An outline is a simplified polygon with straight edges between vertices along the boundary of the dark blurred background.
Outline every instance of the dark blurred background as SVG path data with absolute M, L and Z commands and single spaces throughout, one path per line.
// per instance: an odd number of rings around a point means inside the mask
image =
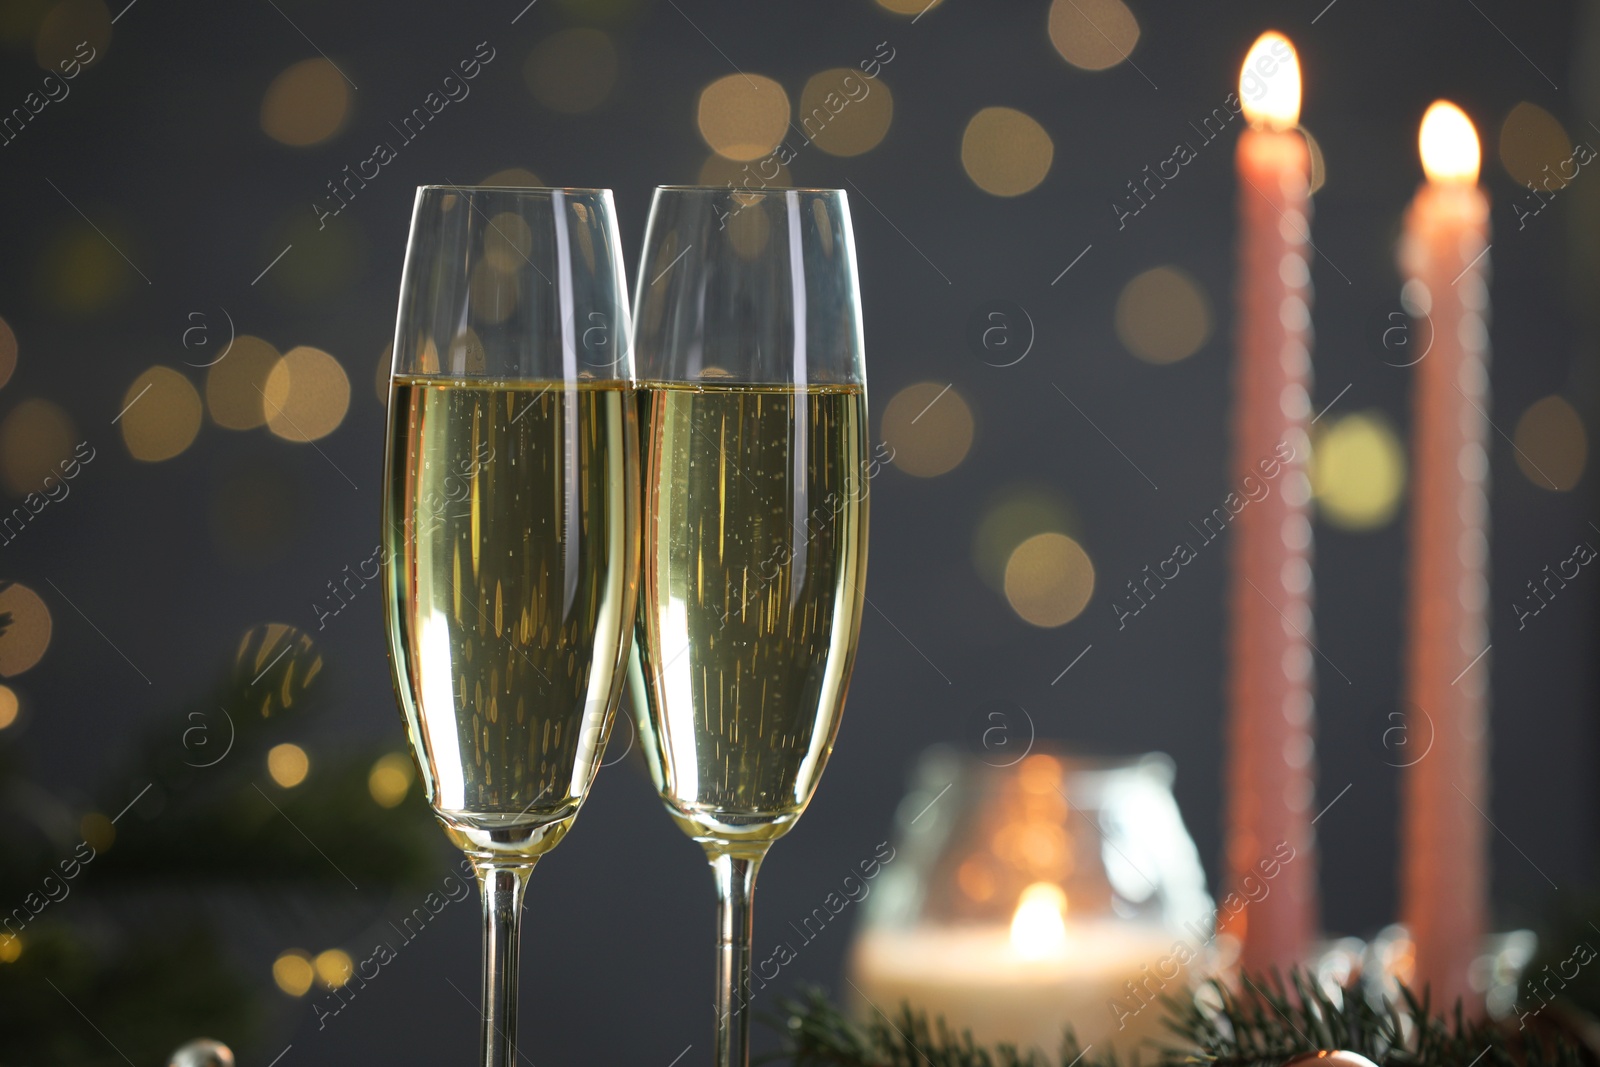
M 477 902 L 453 904 L 320 1030 L 313 959 L 331 948 L 361 959 L 386 921 L 409 912 L 455 862 L 411 794 L 396 811 L 432 838 L 405 880 L 372 858 L 373 875 L 276 898 L 270 878 L 195 828 L 188 861 L 202 870 L 213 847 L 236 857 L 239 879 L 210 886 L 176 859 L 154 865 L 113 901 L 111 857 L 205 798 L 172 785 L 143 798 L 142 739 L 155 730 L 180 755 L 218 687 L 245 706 L 255 671 L 281 646 L 320 701 L 272 740 L 295 747 L 222 765 L 279 806 L 347 764 L 360 788 L 330 792 L 306 818 L 367 820 L 406 790 L 404 764 L 372 762 L 405 747 L 389 679 L 377 585 L 333 601 L 329 587 L 374 555 L 384 415 L 378 387 L 416 184 L 533 183 L 614 188 L 626 250 L 638 249 L 653 184 L 734 179 L 754 128 L 800 122 L 843 71 L 880 60 L 870 94 L 788 163 L 791 183 L 849 190 L 858 242 L 875 433 L 898 457 L 874 483 L 868 615 L 840 742 L 815 803 L 763 868 L 757 913 L 757 954 L 890 835 L 911 759 L 930 742 L 982 746 L 998 700 L 1019 748 L 1036 735 L 1091 752 L 1173 754 L 1179 802 L 1214 882 L 1220 850 L 1224 551 L 1207 553 L 1121 632 L 1110 601 L 1228 491 L 1236 122 L 1121 228 L 1115 203 L 1236 88 L 1243 51 L 1268 27 L 1294 39 L 1305 75 L 1303 118 L 1326 165 L 1314 215 L 1317 449 L 1318 810 L 1351 786 L 1318 826 L 1325 929 L 1366 935 L 1395 917 L 1398 772 L 1384 739 L 1398 705 L 1410 375 L 1391 349 L 1399 217 L 1419 180 L 1416 123 L 1435 97 L 1455 99 L 1477 122 L 1493 204 L 1492 618 L 1494 897 L 1499 927 L 1533 924 L 1595 879 L 1594 576 L 1585 573 L 1521 630 L 1512 604 L 1584 539 L 1598 545 L 1586 436 L 1594 411 L 1600 179 L 1583 171 L 1533 216 L 1526 183 L 1600 137 L 1599 22 L 1594 5 L 1464 0 L 1193 4 L 1136 0 L 742 3 L 720 0 L 513 0 L 488 4 L 7 0 L 0 18 L 0 233 L 0 481 L 11 509 L 83 441 L 95 457 L 0 544 L 0 741 L 8 823 L 25 824 L 42 806 L 72 815 L 54 841 L 103 840 L 105 853 L 50 915 L 105 948 L 107 917 L 160 939 L 152 894 L 211 915 L 225 964 L 259 999 L 253 1028 L 223 1034 L 253 1063 L 417 1062 L 466 1061 L 477 1037 Z M 533 877 L 524 938 L 523 1039 L 534 1063 L 704 1061 L 710 1045 L 714 893 L 702 855 L 662 813 L 622 722 L 606 769 L 574 832 Z M 840 923 L 807 947 L 783 978 L 838 983 L 850 931 Z M 409 144 L 393 128 L 473 55 L 493 55 Z M 334 217 L 328 190 L 381 142 L 399 149 Z M 706 92 L 738 73 L 774 80 L 784 93 Z M 45 81 L 85 41 L 75 78 Z M 166 986 L 139 990 L 159 1020 Z M 27 931 L 0 968 L 27 963 Z M 264 427 L 258 388 L 283 412 Z

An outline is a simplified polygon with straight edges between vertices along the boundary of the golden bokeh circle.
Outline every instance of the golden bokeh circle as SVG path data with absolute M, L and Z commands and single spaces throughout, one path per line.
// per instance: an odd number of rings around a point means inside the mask
M 344 125 L 350 110 L 350 86 L 331 61 L 319 56 L 294 63 L 278 74 L 269 85 L 263 97 L 260 113 L 261 129 L 272 139 L 289 146 L 304 147 L 322 143 L 337 134 Z
M 1519 418 L 1513 436 L 1516 460 L 1522 472 L 1533 484 L 1550 491 L 1567 491 L 1575 487 L 1583 475 L 1587 461 L 1587 435 L 1581 418 L 1571 404 L 1560 396 L 1552 395 L 1538 400 L 1527 408 Z
M 1533 103 L 1524 101 L 1514 106 L 1503 121 L 1499 139 L 1499 158 L 1506 171 L 1522 186 L 1532 183 L 1543 189 L 1547 181 L 1551 190 L 1563 187 L 1567 180 L 1559 173 L 1558 164 L 1572 157 L 1574 147 L 1561 123 L 1546 110 Z
M 933 477 L 947 473 L 962 462 L 970 450 L 974 436 L 974 421 L 970 407 L 955 387 L 934 382 L 922 382 L 907 386 L 894 395 L 885 407 L 881 425 L 881 436 L 893 451 L 892 466 L 906 473 L 920 477 Z
M 896 14 L 917 16 L 926 11 L 939 6 L 942 0 L 876 0 L 879 6 Z
M 6 933 L 0 936 L 0 963 L 9 963 L 14 962 L 21 956 L 23 949 L 23 942 L 20 936 L 14 934 Z
M 235 338 L 223 358 L 208 369 L 205 386 L 206 401 L 213 421 L 224 428 L 239 430 L 253 429 L 267 423 L 263 399 L 268 378 L 281 357 L 276 347 L 261 338 L 250 335 L 242 335 Z
M 168 367 L 156 365 L 150 368 L 134 380 L 122 397 L 121 404 L 124 409 L 119 420 L 119 427 L 125 444 L 133 458 L 148 462 L 157 462 L 175 457 L 188 448 L 197 435 L 202 421 L 203 407 L 198 391 L 185 376 Z
M 861 71 L 851 68 L 837 68 L 819 72 L 807 81 L 801 92 L 797 127 L 819 149 L 832 155 L 846 157 L 861 155 L 880 144 L 890 128 L 894 109 L 892 93 L 880 79 L 867 78 Z
M 137 257 L 139 252 L 131 237 L 115 221 L 102 218 L 97 222 L 103 232 L 88 224 L 76 225 L 70 223 L 48 241 L 41 255 L 38 271 L 39 282 L 49 303 L 62 312 L 81 314 L 101 310 L 126 294 L 140 276 L 118 251 Z
M 285 789 L 292 788 L 302 783 L 309 773 L 309 759 L 303 748 L 291 743 L 283 743 L 270 748 L 267 757 L 267 768 L 270 776 L 276 784 Z
M 386 345 L 375 368 L 374 383 L 376 398 L 380 406 L 386 407 L 388 403 L 389 393 L 393 371 L 393 344 Z
M 618 53 L 609 35 L 593 27 L 575 27 L 556 32 L 535 46 L 522 67 L 523 77 L 530 91 L 541 104 L 558 112 L 578 114 L 592 110 L 604 103 L 616 84 L 619 66 Z
M 1208 303 L 1198 282 L 1181 269 L 1171 266 L 1159 266 L 1137 275 L 1124 286 L 1116 302 L 1114 318 L 1116 331 L 1124 346 L 1139 359 L 1156 364 L 1174 363 L 1195 353 L 1208 339 L 1212 326 Z
M 299 346 L 286 352 L 274 366 L 267 379 L 264 406 L 267 426 L 272 433 L 287 441 L 306 442 L 317 440 L 334 431 L 342 422 L 349 407 L 350 387 L 348 378 L 337 359 L 324 351 L 308 346 Z
M 478 184 L 483 186 L 498 187 L 525 187 L 540 188 L 546 185 L 534 171 L 520 167 L 512 167 L 496 171 L 484 177 Z
M 1057 50 L 1070 64 L 1083 70 L 1098 71 L 1115 66 L 1127 59 L 1139 40 L 1141 31 L 1134 13 L 1120 0 L 1054 0 L 1050 7 L 1048 28 L 1051 40 Z
M 0 587 L 0 677 L 14 677 L 28 671 L 42 659 L 51 641 L 53 624 L 48 606 L 33 590 L 19 583 L 13 582 Z
M 81 838 L 97 851 L 105 851 L 113 845 L 117 835 L 116 826 L 105 814 L 92 810 L 81 817 L 78 828 Z
M 8 413 L 0 424 L 0 478 L 11 493 L 20 496 L 43 489 L 46 477 L 60 476 L 62 465 L 72 456 L 78 436 L 70 416 L 57 405 L 41 398 L 31 398 L 20 403 Z
M 6 729 L 15 723 L 20 713 L 20 701 L 16 692 L 8 686 L 0 685 L 0 730 Z
M 272 974 L 275 984 L 285 993 L 294 997 L 302 997 L 309 991 L 316 977 L 316 972 L 308 953 L 298 949 L 285 950 L 272 964 Z
M 113 33 L 112 15 L 103 0 L 62 0 L 50 8 L 42 20 L 35 38 L 35 55 L 39 66 L 59 76 L 75 61 L 85 69 L 102 60 L 108 48 Z M 88 50 L 80 50 L 86 44 Z
M 977 112 L 967 124 L 962 140 L 961 153 L 962 164 L 970 179 L 981 189 L 993 195 L 1007 197 L 1017 196 L 1036 188 L 1048 174 L 1053 160 L 1054 146 L 1048 132 L 1035 120 L 1021 111 L 1005 107 L 988 107 Z
M 1407 477 L 1407 459 L 1399 436 L 1383 413 L 1373 411 L 1356 413 L 1338 418 L 1315 436 L 1309 473 L 1320 514 L 1333 525 L 1353 532 L 1381 528 L 1394 518 L 1404 494 Z
M 353 962 L 349 954 L 340 949 L 335 948 L 326 950 L 318 954 L 312 962 L 318 980 L 326 987 L 332 989 L 340 988 L 348 982 L 353 973 Z
M 1058 492 L 1049 487 L 1021 485 L 1007 488 L 986 508 L 974 532 L 972 549 L 974 565 L 983 581 L 998 592 L 1003 592 L 1005 569 L 1013 551 L 1024 541 L 1037 534 L 1047 532 L 1069 532 L 1075 529 L 1076 522 L 1071 509 Z
M 368 777 L 368 790 L 375 802 L 386 808 L 394 808 L 404 801 L 414 779 L 415 771 L 410 757 L 401 753 L 388 753 L 374 762 Z
M 1058 627 L 1078 617 L 1090 601 L 1096 583 L 1092 561 L 1078 542 L 1062 533 L 1046 532 L 1029 537 L 1014 549 L 1006 565 L 1004 583 L 1005 595 L 1013 610 L 1026 622 L 1042 628 Z
M 521 215 L 515 212 L 505 211 L 491 217 L 483 233 L 484 260 L 496 271 L 513 273 L 527 266 L 533 243 L 533 235 L 531 227 Z
M 716 79 L 702 90 L 698 101 L 697 124 L 702 137 L 713 150 L 731 160 L 745 162 L 759 159 L 772 153 L 783 139 L 788 128 L 791 110 L 789 98 L 782 86 L 772 79 L 759 75 L 735 73 Z
M 14 332 L 4 319 L 0 319 L 0 387 L 4 386 L 10 379 L 16 367 L 18 354 L 18 345 Z

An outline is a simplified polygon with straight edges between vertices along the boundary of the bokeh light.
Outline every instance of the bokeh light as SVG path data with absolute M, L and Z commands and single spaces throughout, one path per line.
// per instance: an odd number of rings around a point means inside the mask
M 401 753 L 390 753 L 381 757 L 373 764 L 368 777 L 368 789 L 375 802 L 386 808 L 394 808 L 404 801 L 414 778 L 414 767 L 409 756 Z
M 309 991 L 316 977 L 316 973 L 309 954 L 299 949 L 290 949 L 279 955 L 272 965 L 272 977 L 277 986 L 285 993 L 294 997 L 302 997 Z
M 97 851 L 104 851 L 110 848 L 115 842 L 117 832 L 114 822 L 103 813 L 92 811 L 81 817 L 78 827 L 81 839 Z
M 1519 184 L 1533 183 L 1543 190 L 1547 180 L 1551 189 L 1563 187 L 1566 183 L 1557 166 L 1572 157 L 1574 147 L 1562 124 L 1546 110 L 1531 102 L 1521 102 L 1511 109 L 1502 124 L 1499 140 L 1499 159 L 1506 170 Z
M 262 285 L 296 303 L 334 305 L 346 299 L 347 290 L 362 274 L 366 265 L 366 242 L 352 212 L 325 218 L 320 223 L 312 211 L 292 210 L 285 215 L 280 225 L 262 240 L 260 262 L 264 264 L 283 254 L 263 280 Z
M 21 938 L 16 935 L 8 933 L 0 935 L 0 963 L 9 963 L 14 962 L 22 955 L 23 943 Z
M 339 949 L 335 948 L 326 950 L 318 954 L 312 962 L 318 980 L 326 987 L 332 989 L 341 987 L 347 983 L 353 973 L 353 962 L 349 954 Z
M 1316 435 L 1313 443 L 1310 470 L 1313 489 L 1321 515 L 1333 525 L 1353 532 L 1380 528 L 1392 520 L 1403 497 L 1407 476 L 1407 462 L 1403 445 L 1388 419 L 1378 411 L 1354 413 L 1337 419 Z
M 523 217 L 516 212 L 504 211 L 491 217 L 482 235 L 484 260 L 494 271 L 514 273 L 527 267 L 533 242 L 532 229 Z
M 287 441 L 306 442 L 317 440 L 334 431 L 342 422 L 349 407 L 350 387 L 348 378 L 338 360 L 322 350 L 306 346 L 299 346 L 290 350 L 276 363 L 268 377 L 264 392 L 267 425 L 271 432 Z
M 1075 517 L 1066 500 L 1052 487 L 1021 485 L 1005 488 L 985 510 L 974 532 L 973 547 L 973 562 L 981 578 L 997 592 L 1003 592 L 1005 571 L 1012 554 L 1019 544 L 1038 534 L 1047 532 L 1074 533 L 1078 527 Z
M 893 450 L 892 466 L 906 473 L 920 477 L 934 477 L 955 469 L 968 454 L 974 438 L 974 420 L 968 403 L 955 388 L 935 382 L 921 382 L 902 388 L 887 404 L 882 417 L 881 436 Z
M 493 187 L 544 187 L 545 183 L 534 171 L 520 167 L 512 167 L 496 171 L 484 177 L 478 184 Z
M 993 195 L 1008 197 L 1020 195 L 1036 188 L 1049 172 L 1054 154 L 1053 141 L 1041 125 L 1023 112 L 1008 107 L 989 107 L 981 110 L 968 122 L 962 139 L 961 154 L 962 165 L 971 180 L 981 189 Z
M 11 678 L 26 672 L 41 660 L 49 646 L 53 630 L 53 621 L 48 607 L 38 594 L 23 584 L 12 582 L 0 587 L 0 677 Z
M 698 101 L 697 122 L 701 136 L 714 151 L 732 160 L 743 162 L 756 160 L 773 152 L 786 134 L 791 111 L 788 95 L 779 83 L 765 76 L 735 73 L 717 79 L 703 89 Z
M 895 14 L 918 16 L 925 11 L 939 6 L 942 0 L 876 0 L 879 6 Z
M 1090 71 L 1104 70 L 1123 62 L 1133 50 L 1140 37 L 1140 27 L 1132 11 L 1120 0 L 1054 0 L 1049 11 L 1049 36 L 1057 51 L 1073 66 Z
M 11 493 L 19 497 L 40 490 L 48 476 L 60 476 L 62 463 L 70 458 L 79 439 L 72 420 L 63 409 L 48 400 L 33 398 L 21 402 L 6 415 L 0 425 L 0 478 Z
M 1522 472 L 1533 484 L 1552 491 L 1566 491 L 1576 487 L 1587 464 L 1587 436 L 1582 420 L 1571 404 L 1560 396 L 1552 395 L 1538 400 L 1527 408 L 1519 418 L 1513 436 L 1516 460 Z
M 270 776 L 276 784 L 285 789 L 292 788 L 302 783 L 309 773 L 309 759 L 305 751 L 300 746 L 290 743 L 283 743 L 270 748 L 267 758 L 267 768 Z
M 1091 600 L 1095 583 L 1095 572 L 1090 558 L 1077 541 L 1061 533 L 1049 532 L 1035 535 L 1022 542 L 1011 554 L 1005 569 L 1004 592 L 1012 608 L 1025 622 L 1043 628 L 1059 627 L 1077 617 Z
M 797 126 L 820 150 L 836 156 L 849 157 L 862 154 L 877 146 L 886 136 L 893 118 L 893 98 L 887 85 L 880 79 L 869 79 L 861 71 L 851 68 L 837 68 L 819 72 L 807 81 L 801 93 Z
M 0 685 L 0 731 L 14 725 L 19 716 L 20 710 L 20 700 L 16 692 L 9 687 Z
M 0 319 L 0 387 L 4 386 L 10 379 L 16 367 L 18 354 L 18 345 L 14 332 L 4 319 Z
M 260 115 L 261 129 L 271 138 L 285 145 L 303 147 L 319 144 L 335 136 L 343 127 L 350 111 L 350 87 L 338 69 L 327 58 L 315 57 L 293 64 L 277 75 L 269 85 L 262 101 Z
M 1159 364 L 1173 363 L 1192 355 L 1205 343 L 1211 333 L 1211 317 L 1207 301 L 1198 283 L 1184 271 L 1172 266 L 1160 266 L 1137 275 L 1123 287 L 1115 306 L 1115 326 L 1119 339 L 1132 354 L 1144 361 Z
M 41 21 L 35 40 L 35 55 L 39 66 L 59 76 L 63 72 L 62 63 L 78 62 L 86 69 L 102 60 L 109 47 L 113 30 L 112 17 L 104 0 L 62 0 L 52 6 Z M 80 46 L 85 44 L 89 47 L 80 51 Z
M 475 323 L 492 325 L 504 322 L 515 311 L 518 301 L 519 279 L 516 274 L 497 269 L 486 257 L 475 264 L 469 275 L 468 288 L 471 318 Z
M 47 302 L 60 312 L 80 314 L 101 310 L 125 294 L 140 276 L 122 255 L 131 253 L 132 241 L 114 221 L 101 217 L 97 222 L 104 235 L 87 223 L 71 222 L 48 242 L 41 255 L 38 273 L 38 283 Z
M 744 163 L 730 160 L 713 152 L 709 154 L 698 173 L 697 184 L 726 187 L 731 183 L 735 188 L 756 190 L 772 187 L 792 187 L 793 181 L 790 170 L 774 156 L 751 163 Z
M 276 347 L 261 338 L 249 335 L 242 335 L 235 338 L 223 358 L 208 369 L 205 386 L 206 401 L 213 421 L 218 425 L 233 430 L 248 430 L 264 425 L 266 418 L 263 398 L 269 376 L 281 357 Z
M 393 344 L 386 345 L 377 363 L 375 370 L 374 382 L 376 399 L 381 407 L 387 407 L 393 364 Z
M 179 455 L 195 440 L 201 424 L 203 409 L 199 393 L 187 378 L 173 369 L 159 365 L 150 368 L 134 380 L 122 397 L 123 412 L 118 422 L 124 442 L 133 458 L 148 462 L 157 462 Z
M 546 38 L 533 48 L 522 68 L 523 77 L 530 91 L 541 104 L 555 111 L 572 114 L 590 111 L 604 103 L 616 84 L 619 66 L 617 51 L 610 37 L 604 31 L 588 27 L 575 27 L 557 32 Z

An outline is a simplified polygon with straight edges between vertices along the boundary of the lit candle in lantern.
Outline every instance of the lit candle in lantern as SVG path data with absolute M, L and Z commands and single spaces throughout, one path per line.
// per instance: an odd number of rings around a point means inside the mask
M 1316 876 L 1309 811 L 1314 793 L 1312 761 L 1311 533 L 1307 475 L 1311 328 L 1309 238 L 1311 158 L 1306 140 L 1297 130 L 1302 86 L 1296 53 L 1285 36 L 1268 31 L 1252 45 L 1240 73 L 1240 104 L 1250 127 L 1242 133 L 1237 152 L 1239 235 L 1232 499 L 1240 501 L 1232 522 L 1228 704 L 1229 789 L 1226 852 L 1229 888 L 1251 902 L 1227 920 L 1224 931 L 1240 941 L 1240 966 L 1253 973 L 1305 963 L 1316 929 Z M 1286 845 L 1294 851 L 1264 898 L 1247 891 L 1260 864 Z
M 1426 176 L 1406 215 L 1399 265 L 1407 279 L 1402 296 L 1422 335 L 1415 342 L 1425 354 L 1416 365 L 1407 655 L 1408 747 L 1425 754 L 1405 769 L 1401 914 L 1415 944 L 1413 987 L 1430 986 L 1435 1007 L 1448 1010 L 1460 996 L 1470 1012 L 1481 1012 L 1484 997 L 1468 983 L 1469 966 L 1482 949 L 1487 913 L 1487 697 L 1488 689 L 1486 440 L 1488 395 L 1487 272 L 1488 200 L 1477 184 L 1481 153 L 1474 126 L 1458 106 L 1439 100 L 1424 115 L 1418 143 Z
M 979 924 L 864 930 L 856 944 L 850 968 L 857 991 L 877 1009 L 894 1017 L 903 1001 L 934 1019 L 941 1016 L 955 1033 L 970 1029 L 979 1044 L 1009 1042 L 1055 1055 L 1067 1026 L 1072 1026 L 1080 1045 L 1116 1050 L 1125 1057 L 1149 1040 L 1168 1039 L 1160 995 L 1181 996 L 1187 986 L 1190 963 L 1199 950 L 1152 923 L 1148 928 L 1113 919 L 1080 921 L 1070 918 L 1070 905 L 1059 885 L 1039 882 L 1024 889 L 1009 925 Z

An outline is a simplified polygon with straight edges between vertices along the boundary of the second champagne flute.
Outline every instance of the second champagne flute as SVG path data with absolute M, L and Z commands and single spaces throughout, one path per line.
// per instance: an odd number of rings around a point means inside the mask
M 643 459 L 643 545 L 636 645 L 647 694 L 640 730 L 660 795 L 677 825 L 703 847 L 714 869 L 719 898 L 717 1067 L 743 1067 L 747 1062 L 752 890 L 761 858 L 806 809 L 831 751 L 853 664 L 863 600 L 868 523 L 865 459 L 867 412 L 854 246 L 846 195 L 836 190 L 733 191 L 725 188 L 665 187 L 656 190 L 640 267 L 635 328 Z

